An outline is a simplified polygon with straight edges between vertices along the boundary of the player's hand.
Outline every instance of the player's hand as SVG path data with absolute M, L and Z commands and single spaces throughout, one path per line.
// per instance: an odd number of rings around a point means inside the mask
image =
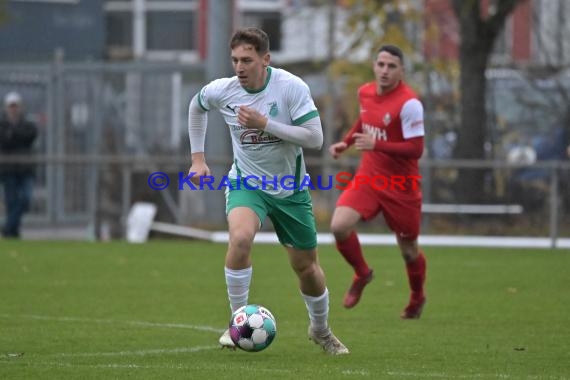
M 193 162 L 189 170 L 188 175 L 192 174 L 190 173 L 195 173 L 190 179 L 190 180 L 193 184 L 198 185 L 200 184 L 200 177 L 206 176 L 210 176 L 211 174 L 209 167 L 206 165 L 205 161 L 195 161 L 197 162 Z
M 353 137 L 355 138 L 355 144 L 354 144 L 356 149 L 362 151 L 369 151 L 374 149 L 376 143 L 375 138 L 371 135 L 364 133 L 354 133 Z
M 246 127 L 252 129 L 264 130 L 268 120 L 267 118 L 254 109 L 244 106 L 240 106 L 238 112 L 238 120 L 241 125 Z
M 331 155 L 334 159 L 337 159 L 348 147 L 348 145 L 343 141 L 342 141 L 331 145 L 328 150 Z

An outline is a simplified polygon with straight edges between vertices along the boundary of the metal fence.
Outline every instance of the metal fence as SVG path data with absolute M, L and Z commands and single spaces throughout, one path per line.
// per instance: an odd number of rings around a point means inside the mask
M 203 83 L 202 66 L 186 66 L 174 64 L 122 63 L 94 63 L 70 64 L 56 61 L 50 64 L 32 64 L 0 65 L 0 95 L 15 90 L 22 94 L 27 116 L 39 126 L 39 134 L 36 149 L 41 157 L 63 157 L 115 155 L 131 155 L 144 156 L 162 154 L 183 155 L 187 146 L 186 111 L 189 98 Z M 97 165 L 98 160 L 86 162 L 83 158 L 76 161 L 65 159 L 65 165 L 56 160 L 38 164 L 33 211 L 28 220 L 34 222 L 67 224 L 84 221 L 92 217 L 99 194 L 98 183 L 107 180 L 108 173 L 102 173 Z
M 124 237 L 125 220 L 132 203 L 139 201 L 151 201 L 159 206 L 158 220 L 211 229 L 223 228 L 225 223 L 223 191 L 180 191 L 173 185 L 162 191 L 152 190 L 148 184 L 148 176 L 155 171 L 164 171 L 173 179 L 188 170 L 189 160 L 186 124 L 188 103 L 191 96 L 205 83 L 203 67 L 172 64 L 126 63 L 74 64 L 55 62 L 51 64 L 23 65 L 0 65 L 0 95 L 16 89 L 22 94 L 28 114 L 38 125 L 40 130 L 36 157 L 0 157 L 0 164 L 13 160 L 35 162 L 37 169 L 32 210 L 25 218 L 24 234 L 35 229 L 71 226 L 85 230 L 85 236 L 95 238 L 108 228 L 110 237 Z M 549 237 L 554 243 L 558 237 L 570 237 L 570 163 L 566 161 L 545 161 L 526 166 L 497 161 L 467 161 L 422 159 L 421 163 L 424 209 L 422 233 L 432 234 Z M 356 156 L 333 162 L 323 152 L 305 151 L 311 176 L 334 174 L 340 170 L 353 170 L 357 163 Z M 326 231 L 339 190 L 334 189 L 313 191 L 315 213 L 320 231 Z M 224 149 L 216 149 L 217 155 L 210 154 L 208 160 L 217 177 L 223 175 L 231 163 L 229 143 Z M 465 201 L 460 180 L 471 173 L 481 178 L 477 201 Z M 227 132 L 222 128 L 209 128 L 207 141 L 211 144 L 228 143 Z M 361 227 L 376 232 L 388 232 L 381 219 Z M 334 113 L 321 108 L 322 115 Z
M 178 155 L 62 155 L 29 157 L 0 157 L 0 163 L 23 162 L 35 162 L 40 172 L 61 174 L 63 187 L 51 189 L 39 180 L 35 187 L 32 213 L 25 220 L 25 230 L 71 226 L 83 229 L 84 238 L 98 238 L 102 233 L 109 238 L 124 238 L 126 218 L 133 203 L 141 201 L 155 203 L 158 207 L 158 221 L 209 229 L 225 229 L 224 213 L 212 212 L 207 204 L 214 202 L 224 204 L 224 187 L 214 182 L 215 190 L 201 189 L 193 190 L 182 181 L 189 167 L 188 157 Z M 553 161 L 528 165 L 515 165 L 495 161 L 445 160 L 426 160 L 421 161 L 421 170 L 424 208 L 422 234 L 438 235 L 481 236 L 547 237 L 555 247 L 557 239 L 570 237 L 570 162 Z M 312 191 L 314 207 L 319 231 L 326 232 L 338 194 L 335 179 L 322 181 L 322 185 L 331 189 L 318 188 L 315 178 L 324 174 L 322 160 L 308 157 L 307 163 L 316 189 Z M 476 203 L 466 203 L 458 192 L 458 180 L 462 171 L 469 173 L 483 170 L 485 179 L 480 188 L 481 196 Z M 164 190 L 155 190 L 149 183 L 149 177 L 156 172 L 161 172 L 171 180 Z M 386 233 L 390 232 L 381 217 L 375 221 L 361 225 L 363 231 Z M 350 158 L 336 162 L 332 172 L 353 171 L 357 160 Z M 216 157 L 209 160 L 210 164 L 229 167 L 232 157 Z M 49 214 L 56 206 L 50 204 L 50 199 L 57 199 L 64 210 Z M 226 173 L 213 173 L 217 180 Z M 533 173 L 532 180 L 527 179 L 527 173 Z M 271 231 L 271 225 L 267 224 L 264 228 Z M 52 194 L 59 190 L 63 194 Z

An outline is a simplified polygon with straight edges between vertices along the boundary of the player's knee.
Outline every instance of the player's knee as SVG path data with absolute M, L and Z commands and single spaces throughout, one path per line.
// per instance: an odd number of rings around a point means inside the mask
M 294 269 L 298 276 L 301 280 L 306 279 L 312 279 L 320 277 L 323 273 L 322 270 L 317 262 L 306 262 L 308 263 L 303 263 L 294 267 Z
M 237 249 L 241 251 L 248 251 L 250 250 L 255 236 L 255 232 L 244 229 L 236 229 L 230 232 L 230 246 Z
M 330 228 L 331 233 L 334 235 L 337 240 L 343 240 L 347 238 L 350 233 L 350 229 L 348 225 L 341 220 L 337 218 L 333 218 L 331 221 Z
M 401 253 L 403 258 L 406 263 L 410 263 L 415 261 L 418 257 L 419 255 L 419 251 L 417 248 L 413 247 L 404 247 L 406 248 L 401 248 Z

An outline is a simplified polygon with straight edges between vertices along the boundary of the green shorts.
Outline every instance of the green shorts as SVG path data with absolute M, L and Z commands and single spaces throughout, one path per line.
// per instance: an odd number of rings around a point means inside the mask
M 226 216 L 233 209 L 237 207 L 246 207 L 252 209 L 257 215 L 262 224 L 268 215 L 273 224 L 280 243 L 285 246 L 303 250 L 315 249 L 317 245 L 316 227 L 312 204 L 312 200 L 309 191 L 302 191 L 285 198 L 277 198 L 260 190 L 234 189 L 228 188 L 226 192 Z

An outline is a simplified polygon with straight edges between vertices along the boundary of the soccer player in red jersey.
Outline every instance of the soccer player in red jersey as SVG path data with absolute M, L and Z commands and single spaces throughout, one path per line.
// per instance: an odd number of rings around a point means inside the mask
M 335 237 L 337 248 L 355 272 L 352 284 L 344 298 L 344 307 L 353 308 L 359 301 L 364 288 L 373 278 L 373 272 L 364 258 L 355 227 L 360 220 L 367 221 L 382 213 L 389 227 L 395 233 L 400 251 L 405 261 L 411 292 L 409 303 L 400 316 L 404 319 L 415 319 L 420 317 L 425 302 L 424 285 L 426 274 L 426 259 L 423 253 L 419 250 L 417 240 L 419 233 L 421 214 L 421 193 L 418 160 L 423 153 L 424 139 L 423 108 L 415 93 L 403 80 L 403 53 L 396 45 L 384 45 L 378 50 L 373 66 L 375 81 L 362 85 L 358 91 L 360 110 L 360 116 L 343 140 L 330 146 L 329 152 L 335 159 L 353 144 L 363 155 L 357 172 L 350 185 L 346 187 L 338 199 L 331 223 L 331 230 Z

